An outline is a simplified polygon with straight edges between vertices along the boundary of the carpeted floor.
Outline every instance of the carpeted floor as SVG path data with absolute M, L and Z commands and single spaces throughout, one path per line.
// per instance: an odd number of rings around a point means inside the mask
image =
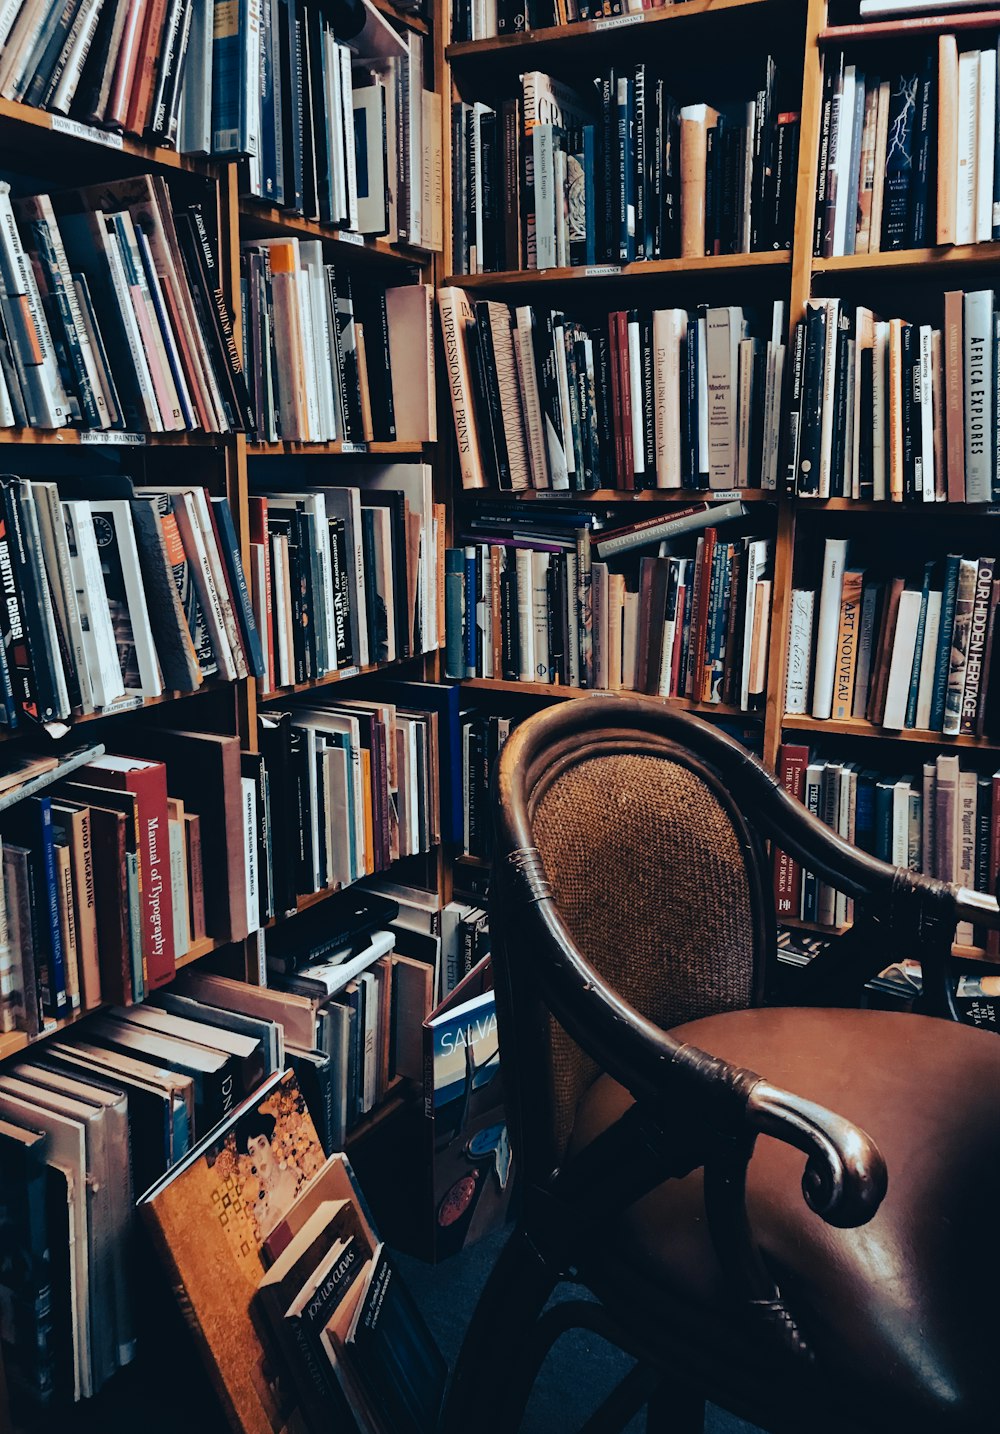
M 629 1358 L 587 1331 L 574 1331 L 562 1338 L 551 1353 L 536 1384 L 520 1434 L 573 1434 L 629 1369 Z M 435 1267 L 404 1256 L 397 1257 L 406 1280 L 449 1363 L 453 1367 L 467 1325 L 482 1288 L 506 1237 L 506 1230 L 475 1244 L 458 1256 Z M 751 1425 L 712 1408 L 706 1421 L 706 1434 L 759 1434 Z M 645 1416 L 640 1416 L 629 1425 L 627 1434 L 645 1434 Z M 470 1425 L 475 1425 L 474 1411 L 470 1411 Z M 483 1391 L 483 1398 L 489 1400 L 489 1391 Z

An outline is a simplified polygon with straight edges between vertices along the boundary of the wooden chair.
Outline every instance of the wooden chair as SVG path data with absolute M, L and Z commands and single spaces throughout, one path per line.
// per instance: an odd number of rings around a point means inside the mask
M 957 1021 L 950 964 L 956 920 L 1000 925 L 996 900 L 886 865 L 845 843 L 793 801 L 759 763 L 714 726 L 644 698 L 598 696 L 554 705 L 514 730 L 495 773 L 496 834 L 491 922 L 503 1071 L 520 1194 L 519 1223 L 494 1269 L 472 1321 L 454 1378 L 444 1428 L 516 1434 L 536 1374 L 553 1341 L 569 1327 L 590 1327 L 636 1357 L 634 1370 L 587 1423 L 584 1434 L 620 1429 L 646 1403 L 648 1428 L 682 1434 L 701 1428 L 706 1398 L 770 1430 L 789 1434 L 982 1433 L 999 1426 L 992 1363 L 1000 1346 L 1000 1243 L 993 1237 L 1000 1200 L 1000 1039 Z M 821 1006 L 761 1008 L 762 972 L 776 949 L 767 837 L 856 901 L 855 933 L 835 961 L 805 973 Z M 921 958 L 926 1015 L 855 1010 L 861 983 L 900 954 Z M 580 1283 L 593 1296 L 548 1303 L 561 1281 Z

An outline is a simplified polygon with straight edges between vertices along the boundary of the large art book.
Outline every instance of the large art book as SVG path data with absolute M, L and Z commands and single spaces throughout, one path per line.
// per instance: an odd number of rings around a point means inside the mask
M 294 1427 L 291 1410 L 283 1400 L 250 1317 L 250 1303 L 265 1268 L 259 1252 L 265 1240 L 285 1218 L 297 1196 L 324 1164 L 325 1153 L 292 1072 L 273 1077 L 191 1150 L 189 1157 L 142 1197 L 140 1207 L 234 1428 L 249 1434 L 279 1434 Z
M 430 1134 L 432 1219 L 427 1252 L 435 1260 L 450 1255 L 503 1222 L 511 1192 L 513 1171 L 500 1076 L 500 1056 L 491 964 L 488 957 L 479 962 L 434 1011 L 424 1024 L 424 1115 Z

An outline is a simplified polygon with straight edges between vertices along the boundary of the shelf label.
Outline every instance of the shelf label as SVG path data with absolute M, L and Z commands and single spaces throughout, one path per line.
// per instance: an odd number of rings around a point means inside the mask
M 341 231 L 337 230 L 335 237 L 339 242 L 363 247 L 365 243 L 365 238 L 363 235 L 349 231 Z
M 732 501 L 740 499 L 745 494 L 746 490 L 731 489 L 729 490 L 721 490 L 711 491 L 708 496 L 707 501 L 711 502 L 724 501 Z
M 100 709 L 101 715 L 105 716 L 117 714 L 124 712 L 139 710 L 144 706 L 145 699 L 140 693 L 133 696 L 126 696 L 113 701 Z
M 627 14 L 598 19 L 593 23 L 602 30 L 632 25 L 642 22 L 645 17 L 641 11 Z
M 587 266 L 582 269 L 582 276 L 586 278 L 591 278 L 620 275 L 622 266 L 613 264 L 607 264 L 605 265 L 599 265 Z
M 342 442 L 340 451 L 344 454 L 367 454 L 369 450 L 367 442 Z
M 358 676 L 360 672 L 359 666 L 356 665 L 338 670 L 338 680 L 342 680 Z
M 111 446 L 147 446 L 147 435 L 143 433 L 126 431 L 113 430 L 99 431 L 81 431 L 79 435 L 79 442 L 86 445 Z
M 81 123 L 63 116 L 53 115 L 51 119 L 51 129 L 55 132 L 65 134 L 75 138 L 116 150 L 123 150 L 123 138 L 121 134 Z

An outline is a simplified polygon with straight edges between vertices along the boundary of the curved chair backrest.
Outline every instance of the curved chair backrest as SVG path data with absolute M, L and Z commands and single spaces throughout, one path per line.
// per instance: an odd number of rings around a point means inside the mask
M 603 983 L 630 1007 L 661 1029 L 720 1011 L 746 1007 L 759 998 L 766 955 L 774 949 L 774 916 L 762 846 L 717 770 L 700 758 L 695 741 L 678 742 L 654 720 L 664 710 L 661 704 L 597 696 L 548 709 L 517 728 L 502 751 L 497 774 L 497 842 L 491 918 L 509 1116 L 523 1174 L 541 1181 L 560 1163 L 580 1098 L 602 1067 L 569 1033 L 585 1016 L 567 991 L 560 996 L 544 979 L 548 964 L 538 943 L 568 939 Z M 524 916 L 539 907 L 523 886 L 526 871 L 551 897 L 544 931 Z

